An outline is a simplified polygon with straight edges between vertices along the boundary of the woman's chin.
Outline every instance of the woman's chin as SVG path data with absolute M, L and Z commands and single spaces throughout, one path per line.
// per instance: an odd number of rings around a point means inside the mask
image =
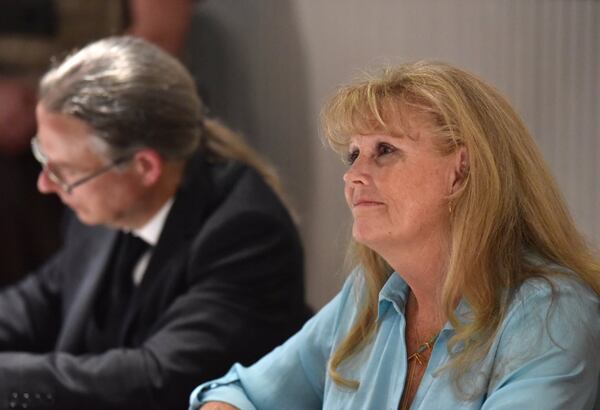
M 367 229 L 358 229 L 354 226 L 352 233 L 353 238 L 356 242 L 368 247 L 371 248 L 377 244 L 381 239 L 381 235 L 377 235 L 376 233 L 371 230 Z

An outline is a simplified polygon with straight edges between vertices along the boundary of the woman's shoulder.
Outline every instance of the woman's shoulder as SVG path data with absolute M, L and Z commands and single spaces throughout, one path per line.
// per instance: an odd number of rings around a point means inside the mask
M 554 270 L 554 272 L 527 279 L 514 291 L 503 320 L 498 330 L 490 355 L 492 367 L 490 372 L 489 391 L 491 400 L 502 400 L 503 395 L 500 391 L 513 392 L 510 400 L 517 400 L 514 392 L 522 392 L 526 396 L 537 389 L 552 397 L 553 385 L 559 386 L 558 380 L 569 380 L 575 390 L 586 389 L 588 385 L 596 382 L 592 380 L 592 374 L 597 375 L 598 366 L 595 357 L 600 341 L 600 301 L 598 295 L 576 275 L 566 270 Z M 582 393 L 578 400 L 587 400 Z M 583 408 L 575 404 L 573 408 Z M 513 386 L 508 390 L 507 385 Z
M 323 307 L 322 311 L 329 311 L 327 316 L 330 316 L 333 323 L 336 328 L 340 326 L 344 327 L 344 324 L 352 321 L 357 312 L 357 306 L 362 296 L 363 291 L 361 283 L 362 279 L 362 273 L 360 268 L 355 268 L 345 279 L 340 290 L 332 300 Z
M 351 272 L 345 279 L 339 292 L 326 304 L 319 310 L 311 320 L 305 325 L 306 331 L 314 332 L 319 328 L 318 333 L 322 334 L 326 334 L 332 348 L 345 337 L 355 321 L 365 294 L 363 275 L 361 268 L 355 268 Z
M 591 344 L 600 343 L 600 298 L 590 287 L 576 276 L 564 271 L 526 279 L 514 293 L 508 306 L 504 322 L 501 326 L 501 333 L 504 340 L 511 340 L 513 335 L 520 334 L 520 346 L 528 339 L 534 344 L 544 339 L 554 345 L 558 340 L 560 345 L 579 344 L 585 340 L 595 340 Z M 523 338 L 524 333 L 529 336 Z
M 590 286 L 577 276 L 571 272 L 566 270 L 561 270 L 548 274 L 544 274 L 526 279 L 514 292 L 512 299 L 512 306 L 517 308 L 519 303 L 525 303 L 534 301 L 535 303 L 546 302 L 545 304 L 569 305 L 573 301 L 578 301 L 583 306 L 587 306 L 591 308 L 596 308 L 600 302 L 600 297 Z

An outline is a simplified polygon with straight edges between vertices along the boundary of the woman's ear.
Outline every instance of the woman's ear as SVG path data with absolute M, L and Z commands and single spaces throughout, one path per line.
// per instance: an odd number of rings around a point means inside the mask
M 455 153 L 455 161 L 454 168 L 452 173 L 451 182 L 451 194 L 455 192 L 461 188 L 467 177 L 469 172 L 469 158 L 467 148 L 461 145 Z
M 141 177 L 143 185 L 150 186 L 157 182 L 163 171 L 163 160 L 157 152 L 151 149 L 142 149 L 134 154 L 133 160 L 134 169 Z

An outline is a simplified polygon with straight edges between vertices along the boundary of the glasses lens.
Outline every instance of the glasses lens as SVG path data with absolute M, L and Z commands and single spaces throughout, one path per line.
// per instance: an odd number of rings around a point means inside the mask
M 37 137 L 31 139 L 31 147 L 33 155 L 42 167 L 42 172 L 45 172 L 46 176 L 55 184 L 59 185 L 61 189 L 67 193 L 70 193 L 74 188 L 87 182 L 132 159 L 132 155 L 128 155 L 117 159 L 95 171 L 70 183 L 67 183 L 65 178 L 61 174 L 59 170 L 55 168 L 49 163 L 47 158 L 41 150 L 39 144 Z
M 31 149 L 35 159 L 43 166 L 45 166 L 47 162 L 45 155 L 41 152 L 37 138 L 38 137 L 34 137 L 31 141 Z
M 31 148 L 35 159 L 39 162 L 42 167 L 42 172 L 45 172 L 48 178 L 55 184 L 59 185 L 63 189 L 68 186 L 57 170 L 52 167 L 48 162 L 46 157 L 40 149 L 39 144 L 37 137 L 33 137 L 31 141 Z

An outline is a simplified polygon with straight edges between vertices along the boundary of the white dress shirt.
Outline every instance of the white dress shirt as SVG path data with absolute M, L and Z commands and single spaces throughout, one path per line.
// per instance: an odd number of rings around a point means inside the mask
M 149 262 L 154 247 L 157 243 L 166 221 L 166 218 L 175 200 L 171 197 L 161 208 L 143 227 L 133 230 L 132 233 L 147 242 L 150 246 L 146 252 L 142 256 L 137 263 L 133 271 L 133 282 L 136 286 L 140 284 L 142 280 Z

